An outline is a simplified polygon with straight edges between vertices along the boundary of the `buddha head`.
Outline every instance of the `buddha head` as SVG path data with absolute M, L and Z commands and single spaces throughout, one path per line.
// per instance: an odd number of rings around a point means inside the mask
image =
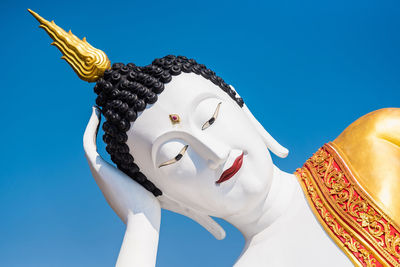
M 86 69 L 96 69 L 86 80 L 91 82 L 96 81 L 94 90 L 97 95 L 96 103 L 105 119 L 103 140 L 107 144 L 106 149 L 112 160 L 120 170 L 158 197 L 163 207 L 181 213 L 194 219 L 216 235 L 212 225 L 208 224 L 202 218 L 210 216 L 225 218 L 255 206 L 265 199 L 271 185 L 274 166 L 267 148 L 280 157 L 285 157 L 289 151 L 277 143 L 264 129 L 253 116 L 235 90 L 208 68 L 192 59 L 181 56 L 168 56 L 154 60 L 150 65 L 139 67 L 132 63 L 127 64 L 117 63 L 111 65 L 103 60 L 107 56 L 101 55 L 102 60 L 96 60 L 91 52 L 95 50 L 84 40 L 84 46 L 89 45 L 90 49 L 74 49 L 80 45 L 70 43 L 71 38 L 62 38 L 67 34 L 53 22 L 49 23 L 35 13 L 31 12 L 55 41 L 56 45 L 62 52 L 75 51 L 68 61 L 68 55 L 63 55 L 81 78 L 80 72 L 83 68 L 75 65 L 81 60 Z M 104 70 L 89 65 L 99 61 Z M 89 50 L 89 57 L 84 55 Z

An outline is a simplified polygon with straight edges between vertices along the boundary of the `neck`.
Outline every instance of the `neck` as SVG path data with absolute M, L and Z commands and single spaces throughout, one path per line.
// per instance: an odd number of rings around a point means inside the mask
M 271 188 L 262 201 L 257 205 L 243 213 L 225 218 L 224 219 L 239 229 L 244 236 L 246 243 L 256 235 L 266 230 L 283 216 L 290 216 L 290 211 L 289 206 L 293 206 L 293 199 L 303 193 L 299 189 L 298 182 L 293 174 L 286 173 L 280 170 L 275 165 L 274 167 Z
M 245 246 L 235 266 L 265 266 L 269 265 L 280 266 L 350 266 L 352 265 L 344 253 L 342 253 L 318 223 L 309 207 L 299 183 L 294 175 L 283 172 L 275 166 L 273 174 L 271 187 L 262 201 L 254 207 L 239 215 L 231 216 L 224 219 L 239 229 L 244 236 L 245 240 Z M 311 264 L 308 257 L 304 257 L 304 255 L 309 255 L 310 251 L 314 251 Z M 286 252 L 290 252 L 291 257 L 286 257 Z M 332 259 L 329 263 L 326 260 L 327 258 Z

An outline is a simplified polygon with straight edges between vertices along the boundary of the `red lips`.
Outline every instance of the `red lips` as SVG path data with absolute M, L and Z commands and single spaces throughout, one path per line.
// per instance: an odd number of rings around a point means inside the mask
M 242 154 L 236 158 L 234 162 L 231 167 L 224 171 L 218 181 L 216 181 L 216 184 L 219 184 L 230 179 L 232 177 L 238 172 L 241 167 L 242 166 L 244 153 L 242 151 Z

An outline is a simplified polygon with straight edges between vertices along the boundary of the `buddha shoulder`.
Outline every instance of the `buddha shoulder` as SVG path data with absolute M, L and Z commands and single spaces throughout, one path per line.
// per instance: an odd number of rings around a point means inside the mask
M 400 225 L 400 118 L 400 108 L 385 108 L 370 113 L 360 118 L 354 122 L 348 127 L 333 141 L 333 145 L 355 174 L 358 182 L 384 212 L 391 217 L 394 222 Z

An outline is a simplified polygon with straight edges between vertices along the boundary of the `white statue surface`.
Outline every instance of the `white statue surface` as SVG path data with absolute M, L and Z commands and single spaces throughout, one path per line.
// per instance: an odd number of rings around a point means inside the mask
M 163 196 L 155 197 L 126 175 L 102 159 L 96 149 L 96 136 L 100 121 L 100 113 L 95 107 L 84 135 L 84 147 L 91 170 L 96 181 L 110 205 L 127 226 L 125 235 L 116 266 L 155 266 L 162 208 L 170 210 L 191 218 L 199 223 L 218 239 L 225 238 L 225 232 L 210 216 L 222 218 L 239 229 L 245 239 L 245 245 L 234 266 L 352 266 L 351 262 L 323 230 L 311 211 L 298 182 L 293 174 L 285 173 L 273 164 L 268 150 L 281 157 L 287 157 L 288 150 L 275 141 L 253 116 L 245 105 L 242 109 L 224 92 L 211 82 L 198 75 L 185 73 L 175 77 L 167 85 L 156 103 L 147 107 L 139 116 L 128 132 L 128 143 L 132 155 L 144 174 L 163 192 Z M 223 172 L 229 168 L 243 154 L 241 166 L 230 179 L 216 184 Z M 159 166 L 172 159 L 180 153 L 187 145 L 187 149 L 180 160 L 165 166 Z M 172 124 L 168 114 L 177 114 L 180 118 L 180 123 Z M 205 124 L 216 112 L 218 110 L 215 122 L 204 129 Z M 314 252 L 311 263 L 308 252 L 311 248 Z
M 223 239 L 226 231 L 210 217 L 221 218 L 237 228 L 245 238 L 245 245 L 235 264 L 243 267 L 274 266 L 400 266 L 400 153 L 400 108 L 390 108 L 374 111 L 355 121 L 333 141 L 324 145 L 293 174 L 285 173 L 272 163 L 270 152 L 282 158 L 288 156 L 288 150 L 279 144 L 263 127 L 251 113 L 236 90 L 204 65 L 186 57 L 169 55 L 155 60 L 149 65 L 139 67 L 134 64 L 111 63 L 104 52 L 93 47 L 84 39 L 80 39 L 29 10 L 54 41 L 66 60 L 82 80 L 95 83 L 96 104 L 84 135 L 84 148 L 93 176 L 110 206 L 126 225 L 126 231 L 116 265 L 124 267 L 133 266 L 143 267 L 155 266 L 161 221 L 161 209 L 169 210 L 190 218 L 204 227 L 217 239 Z M 96 141 L 101 116 L 105 117 L 103 140 L 115 166 L 103 160 L 97 151 Z

